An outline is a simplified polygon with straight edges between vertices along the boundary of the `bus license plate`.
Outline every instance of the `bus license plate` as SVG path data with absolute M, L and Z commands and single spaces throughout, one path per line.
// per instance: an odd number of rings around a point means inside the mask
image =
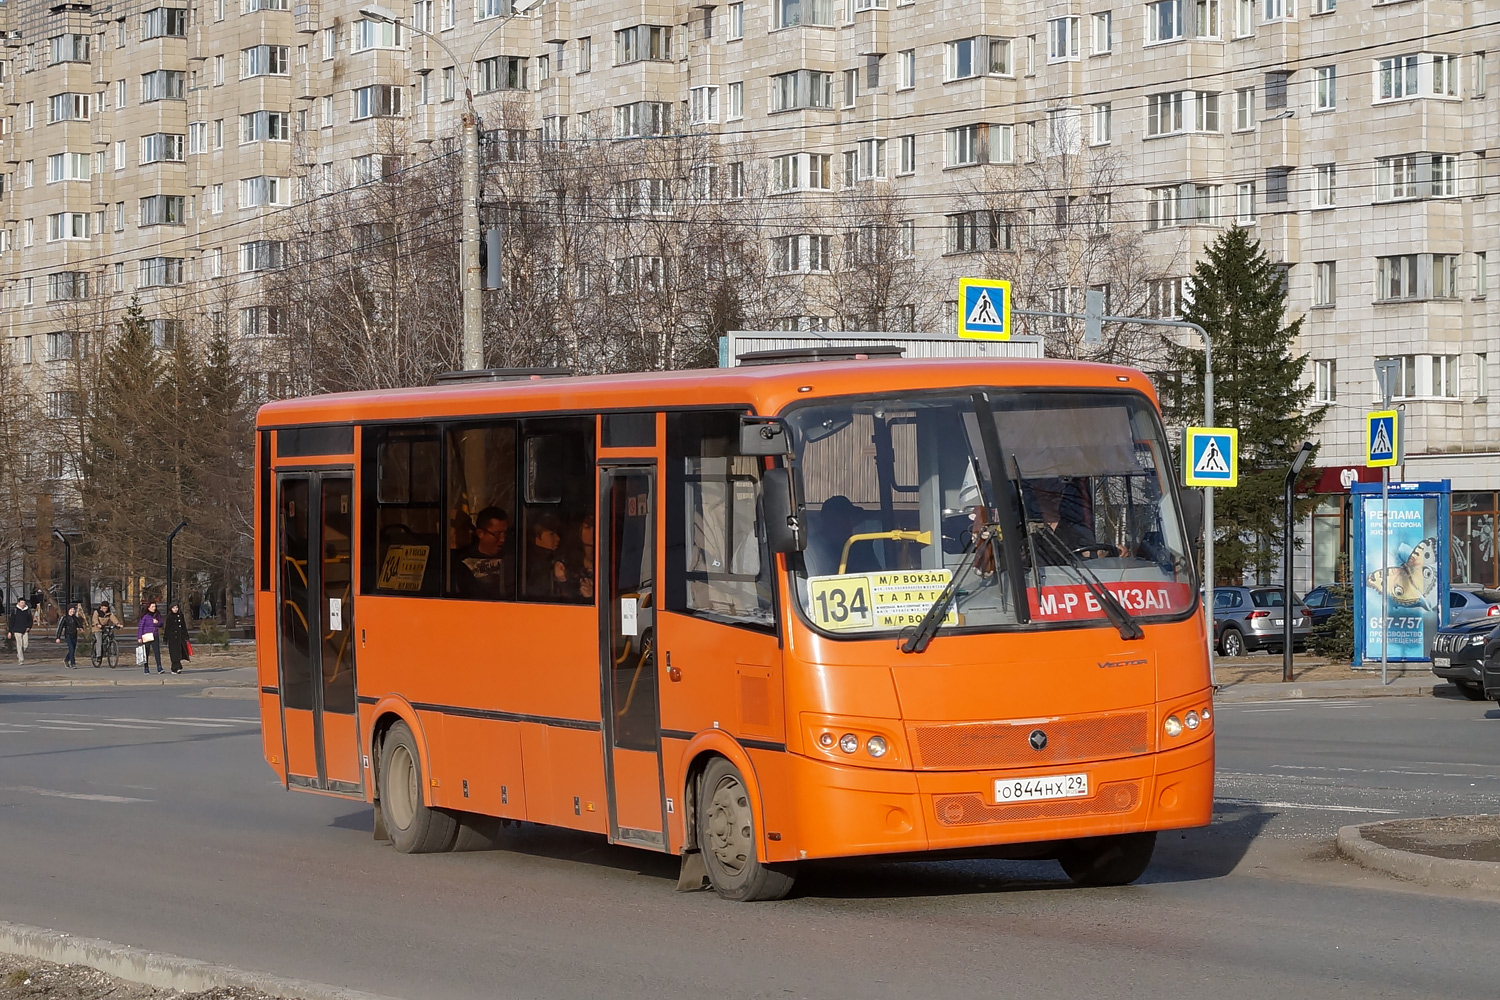
M 1084 773 L 1013 779 L 996 779 L 994 786 L 994 796 L 996 804 L 1077 797 L 1086 797 L 1089 793 L 1088 775 Z
M 1439 667 L 1446 668 L 1451 666 L 1451 659 L 1448 657 L 1434 657 L 1433 662 L 1435 667 Z

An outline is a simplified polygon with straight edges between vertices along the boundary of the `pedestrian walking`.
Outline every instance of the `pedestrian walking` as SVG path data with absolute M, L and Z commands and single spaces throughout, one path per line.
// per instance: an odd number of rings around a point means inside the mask
M 68 607 L 67 611 L 59 620 L 55 642 L 66 641 L 65 666 L 70 669 L 77 669 L 76 652 L 80 632 L 86 631 L 86 620 L 82 617 L 80 607 L 76 602 Z
M 163 624 L 156 601 L 150 601 L 140 616 L 138 622 L 137 644 L 144 648 L 144 656 L 141 660 L 145 673 L 150 674 L 150 657 L 154 653 L 158 675 L 164 673 L 161 655 L 161 641 Z
M 10 614 L 8 622 L 8 637 L 14 639 L 18 663 L 24 665 L 26 651 L 29 639 L 29 633 L 34 623 L 34 617 L 25 598 L 17 602 L 16 607 Z
M 188 627 L 179 602 L 172 601 L 164 623 L 164 634 L 171 665 L 171 672 L 175 674 L 182 673 L 182 663 L 190 659 L 191 648 L 188 636 Z

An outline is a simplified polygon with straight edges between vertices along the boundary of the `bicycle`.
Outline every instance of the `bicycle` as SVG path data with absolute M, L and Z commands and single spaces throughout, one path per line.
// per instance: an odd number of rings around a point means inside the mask
M 115 635 L 116 626 L 106 625 L 101 628 L 100 640 L 91 657 L 92 664 L 96 669 L 106 662 L 111 669 L 117 668 L 119 655 L 118 645 Z

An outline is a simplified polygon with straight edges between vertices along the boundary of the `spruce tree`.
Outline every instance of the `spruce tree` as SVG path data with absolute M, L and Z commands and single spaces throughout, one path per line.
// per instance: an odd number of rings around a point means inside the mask
M 1327 413 L 1328 405 L 1310 406 L 1314 387 L 1304 377 L 1309 357 L 1294 352 L 1303 318 L 1287 322 L 1285 275 L 1244 228 L 1233 227 L 1211 242 L 1191 274 L 1191 302 L 1184 306 L 1183 318 L 1204 327 L 1211 339 L 1214 363 L 1215 425 L 1238 428 L 1240 474 L 1238 487 L 1218 489 L 1215 495 L 1216 574 L 1220 581 L 1238 582 L 1247 568 L 1266 574 L 1279 565 L 1284 477 L 1297 450 Z M 1168 403 L 1171 417 L 1193 426 L 1202 422 L 1204 359 L 1201 347 L 1172 345 L 1167 349 L 1172 366 L 1185 374 L 1182 391 Z

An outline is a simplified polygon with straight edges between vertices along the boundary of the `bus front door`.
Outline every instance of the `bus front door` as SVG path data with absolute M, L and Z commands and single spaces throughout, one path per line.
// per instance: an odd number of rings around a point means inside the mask
M 354 662 L 352 582 L 352 474 L 343 470 L 335 472 L 296 472 L 279 476 L 278 562 L 279 566 L 277 636 L 284 739 L 289 783 L 339 793 L 363 795 L 357 726 Z
M 600 472 L 599 578 L 602 582 L 599 606 L 606 775 L 611 839 L 664 851 L 666 846 L 661 762 L 655 626 L 660 587 L 655 568 L 656 483 L 654 462 L 603 468 Z

